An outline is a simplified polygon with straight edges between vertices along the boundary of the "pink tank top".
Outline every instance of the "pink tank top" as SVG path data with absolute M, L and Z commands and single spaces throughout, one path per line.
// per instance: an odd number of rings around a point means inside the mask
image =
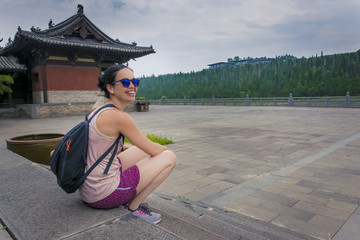
M 84 182 L 79 189 L 79 192 L 81 199 L 88 203 L 96 202 L 110 195 L 118 186 L 120 182 L 120 164 L 115 157 L 113 161 L 108 172 L 108 174 L 104 174 L 104 171 L 108 163 L 112 153 L 111 151 L 88 176 Z M 100 114 L 104 111 L 111 109 L 112 108 L 107 108 L 102 110 L 94 117 L 90 123 L 89 128 L 88 146 L 87 159 L 87 165 L 85 171 L 87 171 L 96 161 L 114 142 L 117 138 L 107 136 L 103 134 L 97 129 L 96 124 L 97 119 Z M 118 152 L 120 150 L 123 144 L 123 139 L 121 139 L 119 145 Z M 93 114 L 94 112 L 90 113 Z

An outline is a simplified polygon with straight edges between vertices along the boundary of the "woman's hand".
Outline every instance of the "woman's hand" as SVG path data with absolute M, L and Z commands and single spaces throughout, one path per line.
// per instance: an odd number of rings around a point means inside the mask
M 130 148 L 132 145 L 125 143 L 123 147 L 123 151 L 124 151 Z

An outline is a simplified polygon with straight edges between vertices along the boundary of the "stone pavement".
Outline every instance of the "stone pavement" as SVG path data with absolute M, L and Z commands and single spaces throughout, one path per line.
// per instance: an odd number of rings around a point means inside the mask
M 167 147 L 178 155 L 178 165 L 168 179 L 157 189 L 157 193 L 182 198 L 239 213 L 260 222 L 287 229 L 321 239 L 356 239 L 360 234 L 360 158 L 360 109 L 329 108 L 251 107 L 189 106 L 150 106 L 150 112 L 134 112 L 130 114 L 143 132 L 156 134 L 173 139 L 175 143 Z M 6 147 L 5 139 L 14 136 L 44 132 L 65 133 L 78 122 L 82 120 L 83 116 L 29 120 L 22 119 L 0 120 L 0 147 Z

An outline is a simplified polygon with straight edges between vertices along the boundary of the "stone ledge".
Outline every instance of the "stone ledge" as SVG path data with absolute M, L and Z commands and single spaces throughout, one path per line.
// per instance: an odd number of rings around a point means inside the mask
M 0 119 L 25 118 L 33 119 L 44 118 L 49 118 L 60 117 L 81 115 L 85 115 L 91 112 L 97 105 L 93 102 L 76 102 L 74 103 L 58 103 L 36 104 L 22 104 L 18 105 L 14 108 L 8 108 L 0 109 Z M 128 112 L 132 112 L 136 111 L 136 102 L 130 103 L 125 107 L 124 111 Z

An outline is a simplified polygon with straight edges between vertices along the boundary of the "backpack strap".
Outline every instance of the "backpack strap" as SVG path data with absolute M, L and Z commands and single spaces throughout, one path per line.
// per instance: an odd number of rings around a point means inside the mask
M 114 143 L 113 146 L 111 146 L 112 149 L 114 145 L 115 148 L 112 154 L 106 167 L 104 171 L 104 174 L 108 174 L 109 169 L 114 159 L 117 152 L 118 147 L 120 139 L 122 138 L 120 137 L 124 135 L 120 134 Z
M 120 134 L 115 141 L 112 146 L 110 146 L 108 150 L 90 167 L 87 172 L 83 175 L 81 180 L 84 181 L 86 178 L 95 167 L 111 152 L 113 148 L 115 148 L 104 172 L 104 174 L 107 174 L 111 164 L 112 164 L 113 160 L 115 157 L 118 147 L 119 141 L 123 135 L 121 134 Z
M 86 115 L 86 120 L 90 122 L 93 118 L 97 114 L 102 110 L 106 108 L 115 108 L 117 109 L 115 105 L 111 104 L 107 104 L 101 107 L 97 110 L 96 111 L 90 118 L 90 119 L 88 118 L 89 114 Z
M 82 183 L 86 178 L 97 165 L 114 149 L 114 150 L 111 156 L 104 172 L 104 174 L 108 174 L 109 169 L 117 152 L 118 147 L 120 139 L 124 135 L 120 134 L 115 141 L 104 154 L 102 154 L 98 160 L 94 163 L 82 177 L 81 180 Z M 95 116 L 103 109 L 108 108 L 115 108 L 117 109 L 115 105 L 111 104 L 108 104 L 101 107 L 88 119 L 88 117 L 89 113 L 86 117 L 86 119 L 89 123 L 93 118 Z

